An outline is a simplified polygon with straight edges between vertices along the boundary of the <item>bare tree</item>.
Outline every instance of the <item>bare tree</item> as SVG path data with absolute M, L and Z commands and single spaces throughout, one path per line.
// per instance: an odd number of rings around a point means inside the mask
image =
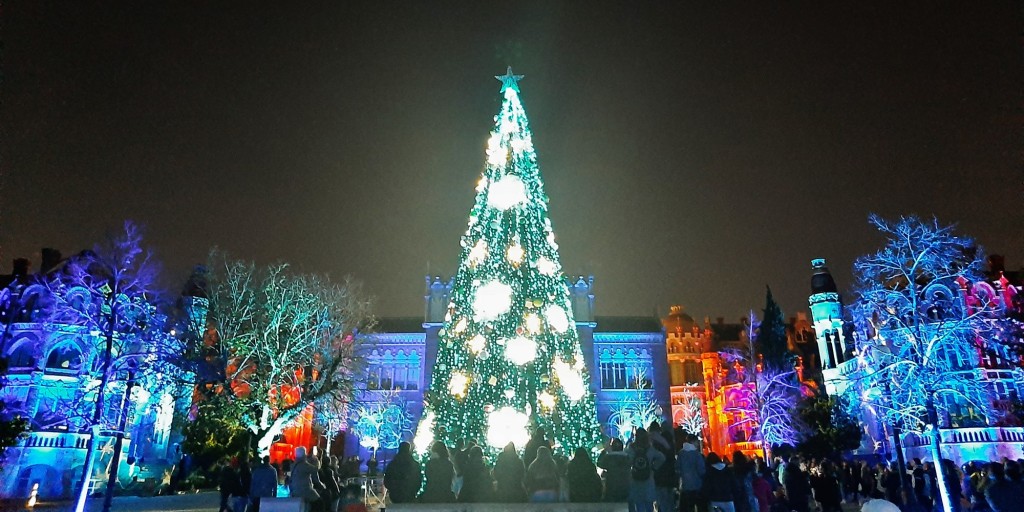
M 167 317 L 159 309 L 161 294 L 157 285 L 158 267 L 151 255 L 143 246 L 141 230 L 131 222 L 125 222 L 123 231 L 103 244 L 68 259 L 61 270 L 53 273 L 47 281 L 47 324 L 79 338 L 91 363 L 86 368 L 87 380 L 84 388 L 61 410 L 65 419 L 91 432 L 76 508 L 83 511 L 99 436 L 102 431 L 114 431 L 115 438 L 113 460 L 109 468 L 106 510 L 116 477 L 127 414 L 133 402 L 132 389 L 139 375 L 167 377 L 149 380 L 148 387 L 174 381 L 180 370 L 176 363 L 179 347 L 169 328 Z
M 685 390 L 679 400 L 682 412 L 680 416 L 678 426 L 688 433 L 698 437 L 702 435 L 707 425 L 703 412 L 702 403 L 699 397 L 690 390 Z
M 959 291 L 966 285 L 981 279 L 982 251 L 972 240 L 955 235 L 952 226 L 944 226 L 934 219 L 926 221 L 912 215 L 890 222 L 873 214 L 869 220 L 887 239 L 880 251 L 859 258 L 854 265 L 857 281 L 857 299 L 854 310 L 866 334 L 858 349 L 862 368 L 847 391 L 857 401 L 875 396 L 874 407 L 888 424 L 930 435 L 932 453 L 936 462 L 941 460 L 939 430 L 962 403 L 982 411 L 987 408 L 986 392 L 976 377 L 978 343 L 985 343 L 990 325 L 991 307 L 987 304 L 967 305 Z M 936 465 L 944 510 L 953 511 L 941 463 Z
M 356 350 L 359 332 L 372 326 L 370 301 L 363 296 L 359 285 L 349 279 L 340 286 L 321 276 L 293 273 L 287 263 L 261 267 L 249 262 L 231 260 L 216 251 L 212 254 L 207 286 L 210 329 L 205 343 L 219 366 L 223 380 L 221 388 L 253 437 L 260 452 L 265 454 L 280 431 L 311 405 L 328 401 L 347 402 L 354 393 L 356 379 L 361 376 L 364 366 Z

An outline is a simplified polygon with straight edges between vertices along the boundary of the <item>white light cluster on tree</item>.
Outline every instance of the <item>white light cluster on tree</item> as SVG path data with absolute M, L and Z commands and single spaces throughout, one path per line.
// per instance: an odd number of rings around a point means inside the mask
M 514 443 L 517 448 L 525 447 L 529 439 L 528 427 L 530 418 L 525 413 L 517 411 L 513 408 L 505 406 L 492 412 L 487 417 L 487 442 L 491 447 L 502 448 L 510 442 Z
M 545 308 L 544 313 L 548 323 L 554 332 L 561 334 L 567 331 L 569 327 L 569 321 L 565 310 L 560 306 L 552 304 Z
M 494 280 L 486 283 L 477 288 L 473 302 L 474 316 L 477 321 L 482 322 L 493 321 L 508 311 L 511 305 L 512 295 L 512 288 L 500 281 Z
M 515 153 L 521 154 L 527 151 L 534 151 L 531 138 L 527 136 L 520 139 L 513 139 L 511 143 L 512 148 Z
M 527 313 L 524 317 L 524 323 L 528 332 L 531 334 L 536 334 L 540 333 L 542 324 L 539 316 L 533 313 Z
M 470 251 L 468 260 L 471 265 L 476 265 L 484 261 L 487 256 L 488 250 L 487 243 L 481 239 L 473 247 Z
M 546 391 L 544 391 L 538 395 L 538 402 L 540 406 L 549 410 L 554 408 L 556 404 L 556 400 L 554 396 Z
M 505 352 L 504 352 L 506 359 L 520 366 L 529 363 L 535 359 L 537 354 L 537 345 L 535 341 L 526 337 L 518 336 L 506 342 Z
M 434 439 L 433 431 L 433 427 L 435 419 L 435 413 L 432 411 L 427 411 L 418 426 L 413 440 L 413 444 L 415 448 L 416 453 L 420 455 L 425 455 L 429 452 L 430 446 Z
M 555 276 L 558 270 L 558 266 L 552 261 L 546 257 L 539 257 L 536 263 L 536 267 L 541 274 L 551 277 Z
M 508 249 L 506 253 L 507 260 L 514 265 L 517 266 L 523 261 L 524 254 L 525 254 L 523 249 L 518 243 L 513 243 Z
M 449 384 L 449 392 L 456 397 L 461 397 L 465 395 L 469 380 L 465 374 L 461 372 L 453 372 Z
M 488 205 L 500 211 L 504 211 L 517 206 L 527 201 L 527 197 L 525 185 L 520 178 L 514 175 L 505 175 L 492 184 L 489 189 L 487 199 Z
M 488 139 L 488 147 L 486 151 L 488 163 L 495 167 L 500 167 L 504 165 L 507 159 L 507 149 L 501 147 L 501 133 L 495 133 Z
M 486 343 L 486 340 L 483 335 L 477 334 L 467 342 L 470 349 L 474 355 L 478 355 L 485 347 Z
M 579 371 L 557 357 L 553 364 L 555 375 L 558 379 L 563 391 L 570 400 L 577 401 L 585 395 L 586 391 L 582 376 Z

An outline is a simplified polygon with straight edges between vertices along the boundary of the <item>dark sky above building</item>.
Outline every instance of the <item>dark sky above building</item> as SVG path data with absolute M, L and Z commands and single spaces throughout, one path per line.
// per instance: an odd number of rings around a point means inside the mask
M 3 88 L 0 109 L 0 256 L 5 274 L 13 257 L 28 256 L 38 265 L 40 247 L 81 250 L 129 217 L 146 225 L 152 246 L 177 284 L 213 245 L 256 262 L 289 261 L 303 270 L 358 277 L 377 298 L 379 315 L 421 315 L 423 275 L 453 273 L 494 115 L 500 103 L 498 75 L 509 65 L 526 76 L 521 85 L 567 273 L 596 275 L 597 309 L 604 315 L 647 314 L 681 303 L 695 316 L 737 318 L 763 305 L 765 284 L 770 284 L 787 314 L 806 310 L 812 257 L 826 257 L 841 288 L 849 287 L 852 259 L 881 244 L 867 224 L 867 213 L 938 215 L 1018 267 L 1024 259 L 1021 158 L 1022 12 L 1011 2 L 745 2 L 741 5 L 613 2 L 325 2 L 38 2 L 5 2 L 2 18 Z

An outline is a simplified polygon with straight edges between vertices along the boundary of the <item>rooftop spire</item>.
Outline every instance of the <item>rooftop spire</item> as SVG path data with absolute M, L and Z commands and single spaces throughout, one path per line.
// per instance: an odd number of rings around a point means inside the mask
M 502 82 L 502 86 L 499 92 L 504 93 L 505 90 L 510 88 L 517 92 L 520 92 L 518 87 L 517 82 L 522 79 L 525 75 L 514 75 L 510 66 L 508 66 L 506 74 L 501 76 L 495 76 L 496 79 Z

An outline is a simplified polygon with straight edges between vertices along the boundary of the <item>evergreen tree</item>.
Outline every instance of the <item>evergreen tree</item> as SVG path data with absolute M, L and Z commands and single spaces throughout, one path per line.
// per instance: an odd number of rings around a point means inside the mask
M 796 356 L 788 348 L 785 320 L 780 307 L 774 300 L 770 288 L 766 286 L 766 303 L 763 313 L 763 317 L 758 327 L 756 342 L 760 365 L 756 374 L 756 385 L 759 427 L 758 436 L 764 443 L 767 448 L 795 444 L 801 428 L 799 418 L 793 418 L 792 411 L 802 396 L 802 386 L 794 366 Z
M 853 450 L 859 447 L 863 436 L 863 432 L 856 418 L 850 414 L 848 400 L 841 396 L 832 397 L 822 394 L 804 399 L 799 405 L 796 412 L 804 427 L 803 437 L 796 449 L 803 455 L 818 459 L 835 456 L 845 451 Z
M 776 369 L 791 369 L 795 356 L 788 348 L 786 332 L 786 324 L 781 309 L 778 304 L 774 301 L 770 287 L 766 287 L 766 303 L 763 313 L 763 318 L 758 329 L 756 342 L 764 365 Z
M 530 131 L 516 82 L 523 76 L 511 74 L 501 75 L 503 101 L 488 142 L 486 167 L 477 187 L 478 194 L 470 215 L 468 230 L 461 239 L 462 251 L 443 328 L 423 421 L 417 433 L 417 450 L 424 451 L 429 440 L 436 439 L 451 445 L 461 438 L 474 438 L 495 450 L 513 441 L 520 450 L 529 438 L 528 426 L 543 427 L 564 451 L 571 453 L 576 447 L 592 448 L 601 442 L 595 404 L 573 316 L 567 284 L 561 266 Z

